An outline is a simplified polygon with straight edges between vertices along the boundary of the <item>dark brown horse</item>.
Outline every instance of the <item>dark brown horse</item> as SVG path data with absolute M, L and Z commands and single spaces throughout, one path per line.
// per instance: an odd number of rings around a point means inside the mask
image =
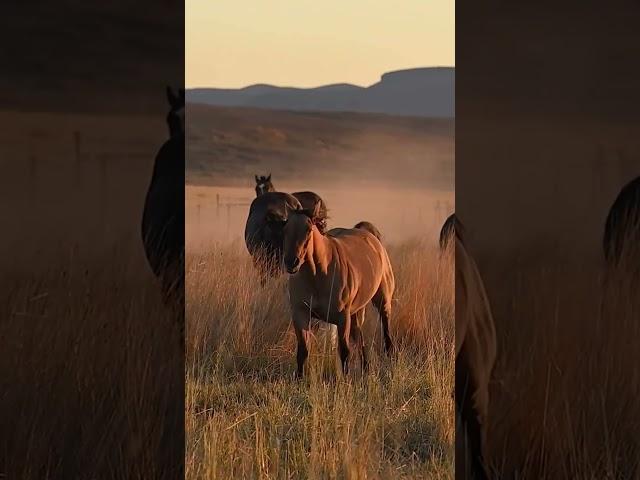
M 290 194 L 298 199 L 303 208 L 313 211 L 317 205 L 319 205 L 318 216 L 316 220 L 318 229 L 322 234 L 326 233 L 327 223 L 327 208 L 323 199 L 315 193 L 310 191 L 301 191 Z M 277 192 L 271 180 L 271 172 L 266 176 L 259 176 L 255 175 L 256 184 L 255 189 L 257 197 L 269 192 Z
M 624 186 L 618 195 L 610 209 L 605 223 L 603 245 L 605 258 L 610 265 L 619 266 L 636 270 L 640 267 L 638 256 L 640 252 L 640 175 Z M 620 265 L 622 258 L 626 260 L 631 264 Z
M 180 317 L 181 342 L 184 346 L 184 222 L 184 171 L 185 167 L 184 98 L 184 88 L 177 94 L 168 86 L 167 92 L 170 108 L 167 118 L 170 137 L 162 146 L 156 156 L 150 185 L 146 196 L 142 220 L 142 238 L 147 259 L 152 270 L 160 281 L 163 300 L 168 306 L 176 309 L 176 315 Z
M 255 198 L 250 207 L 245 229 L 245 242 L 248 250 L 260 274 L 261 283 L 264 285 L 268 276 L 275 277 L 282 273 L 283 227 L 291 211 L 301 208 L 300 202 L 292 195 L 282 192 L 268 192 Z
M 455 343 L 456 353 L 455 376 L 455 393 L 456 415 L 461 421 L 456 423 L 456 478 L 465 478 L 488 479 L 488 470 L 485 463 L 486 437 L 489 402 L 489 384 L 496 357 L 496 333 L 489 301 L 480 275 L 475 262 L 469 253 L 460 234 L 461 226 L 460 221 L 447 219 L 449 226 L 441 246 L 447 249 L 449 241 L 455 240 Z M 466 463 L 470 460 L 470 469 Z
M 291 212 L 284 226 L 284 264 L 289 274 L 289 296 L 293 323 L 297 338 L 297 376 L 301 379 L 308 352 L 311 328 L 311 317 L 336 325 L 338 332 L 338 347 L 343 373 L 348 375 L 351 345 L 358 347 L 363 371 L 367 368 L 366 350 L 362 330 L 366 305 L 371 302 L 380 314 L 387 353 L 391 354 L 393 346 L 389 331 L 392 301 L 395 285 L 393 270 L 386 250 L 377 237 L 366 228 L 335 228 L 323 235 L 319 232 L 314 221 L 319 207 L 314 211 L 302 209 Z

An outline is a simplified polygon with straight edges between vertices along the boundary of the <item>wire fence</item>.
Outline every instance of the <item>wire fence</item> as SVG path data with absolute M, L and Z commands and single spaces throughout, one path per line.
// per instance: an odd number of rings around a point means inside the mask
M 247 195 L 215 192 L 211 194 L 197 194 L 188 202 L 187 223 L 201 237 L 228 241 L 242 235 L 250 206 L 255 197 Z M 383 212 L 380 205 L 371 207 L 368 214 L 365 206 L 361 217 L 380 222 L 387 232 L 398 238 L 406 234 L 417 235 L 421 231 L 439 231 L 444 221 L 454 210 L 454 204 L 451 199 L 430 199 L 422 202 L 400 205 L 396 209 L 385 204 Z M 343 202 L 329 203 L 330 227 L 353 225 L 357 219 L 352 212 L 360 208 L 357 200 L 348 205 Z M 328 192 L 328 198 L 334 200 L 334 196 Z

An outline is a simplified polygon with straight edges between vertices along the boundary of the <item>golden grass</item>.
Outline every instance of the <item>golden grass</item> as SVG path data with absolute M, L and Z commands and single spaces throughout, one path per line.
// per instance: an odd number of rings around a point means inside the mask
M 140 234 L 140 221 L 156 152 L 167 136 L 164 115 L 105 115 L 1 111 L 0 156 L 4 160 L 0 186 L 9 201 L 0 206 L 3 223 L 0 256 L 0 479 L 181 479 L 184 450 L 184 360 L 178 344 L 179 332 L 174 320 L 161 304 L 159 288 L 146 262 Z M 158 91 L 158 107 L 165 109 L 163 86 Z
M 9 276 L 3 280 L 0 301 L 0 337 L 2 341 L 0 366 L 0 478 L 32 479 L 55 478 L 143 479 L 152 478 L 178 478 L 181 474 L 183 414 L 183 361 L 178 346 L 179 331 L 160 301 L 158 287 L 126 251 L 114 251 L 89 263 L 72 262 L 59 264 L 39 273 Z
M 397 282 L 391 329 L 400 351 L 397 360 L 391 362 L 383 355 L 379 335 L 380 326 L 373 309 L 368 310 L 364 337 L 370 347 L 370 371 L 363 375 L 357 363 L 347 379 L 336 368 L 335 351 L 316 341 L 308 361 L 308 374 L 303 382 L 294 381 L 295 341 L 290 325 L 284 276 L 261 288 L 243 244 L 213 245 L 206 253 L 187 255 L 186 450 L 186 477 L 190 479 L 256 478 L 453 478 L 454 413 L 452 396 L 454 369 L 453 275 L 451 259 L 440 260 L 436 249 L 420 241 L 389 248 Z
M 509 258 L 487 257 L 483 259 L 486 285 L 493 307 L 498 337 L 498 361 L 491 390 L 492 399 L 489 430 L 490 459 L 498 478 L 593 479 L 616 478 L 638 478 L 640 451 L 640 401 L 640 363 L 638 355 L 640 332 L 640 297 L 637 286 L 628 273 L 607 271 L 597 260 L 590 261 L 572 256 L 570 252 L 541 247 Z

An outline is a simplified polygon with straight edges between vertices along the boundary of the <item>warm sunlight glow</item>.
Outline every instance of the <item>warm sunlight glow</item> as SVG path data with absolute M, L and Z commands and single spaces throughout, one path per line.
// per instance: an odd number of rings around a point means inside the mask
M 326 84 L 347 82 L 365 86 L 376 82 L 382 73 L 400 69 L 431 66 L 451 66 L 455 64 L 455 4 L 453 0 L 405 0 L 398 2 L 375 0 L 325 0 L 321 2 L 309 0 L 260 0 L 242 1 L 220 0 L 186 0 L 186 87 L 224 87 L 235 88 L 257 83 L 267 83 L 283 86 L 311 87 Z

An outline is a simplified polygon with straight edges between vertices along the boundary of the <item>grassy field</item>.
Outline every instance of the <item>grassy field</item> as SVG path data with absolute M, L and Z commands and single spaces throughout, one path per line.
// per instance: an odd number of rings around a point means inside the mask
M 167 135 L 163 115 L 94 115 L 10 112 L 0 112 L 0 161 L 4 174 L 0 178 L 0 186 L 7 200 L 0 207 L 4 228 L 0 243 L 0 343 L 0 479 L 82 478 L 117 479 L 180 478 L 184 420 L 183 359 L 178 343 L 179 334 L 175 320 L 161 303 L 159 288 L 145 258 L 140 233 L 141 214 L 155 155 Z M 158 109 L 164 108 L 164 91 L 159 90 Z
M 107 258 L 87 261 L 51 263 L 49 269 L 34 265 L 31 273 L 11 274 L 3 277 L 0 299 L 0 336 L 3 340 L 0 364 L 0 478 L 40 479 L 47 478 L 177 478 L 180 474 L 183 417 L 182 360 L 178 344 L 179 332 L 175 321 L 161 303 L 158 288 L 144 269 L 131 268 L 137 258 L 115 248 Z
M 388 247 L 397 281 L 391 329 L 400 351 L 397 359 L 391 362 L 383 355 L 379 335 L 380 325 L 372 308 L 367 312 L 365 339 L 370 347 L 370 371 L 363 375 L 358 365 L 346 379 L 336 367 L 336 353 L 327 335 L 318 334 L 309 358 L 310 374 L 301 382 L 294 380 L 295 340 L 290 324 L 284 275 L 261 288 L 243 243 L 216 244 L 202 252 L 187 255 L 186 452 L 186 477 L 190 479 L 241 478 L 453 478 L 454 411 L 452 397 L 454 370 L 453 274 L 451 257 L 440 258 L 435 246 L 425 241 L 406 242 Z
M 613 478 L 639 478 L 640 443 L 637 434 L 640 428 L 640 410 L 637 399 L 640 394 L 640 372 L 638 350 L 640 300 L 636 281 L 623 272 L 606 271 L 596 262 L 570 261 L 570 252 L 541 247 L 507 259 L 498 256 L 482 258 L 491 265 L 485 279 L 493 305 L 498 341 L 498 360 L 491 388 L 492 399 L 489 423 L 489 459 L 500 478 L 590 479 Z
M 497 335 L 498 360 L 491 389 L 489 437 L 490 460 L 501 478 L 565 479 L 638 478 L 640 451 L 640 411 L 637 400 L 640 393 L 640 360 L 638 352 L 640 297 L 638 288 L 630 286 L 628 279 L 611 277 L 605 270 L 602 249 L 603 230 L 607 213 L 621 188 L 637 175 L 640 146 L 632 124 L 564 115 L 542 129 L 548 117 L 522 117 L 510 122 L 497 115 L 474 123 L 473 133 L 466 132 L 461 145 L 474 154 L 473 161 L 462 159 L 456 171 L 456 211 L 466 226 L 471 252 L 475 255 L 493 309 Z

